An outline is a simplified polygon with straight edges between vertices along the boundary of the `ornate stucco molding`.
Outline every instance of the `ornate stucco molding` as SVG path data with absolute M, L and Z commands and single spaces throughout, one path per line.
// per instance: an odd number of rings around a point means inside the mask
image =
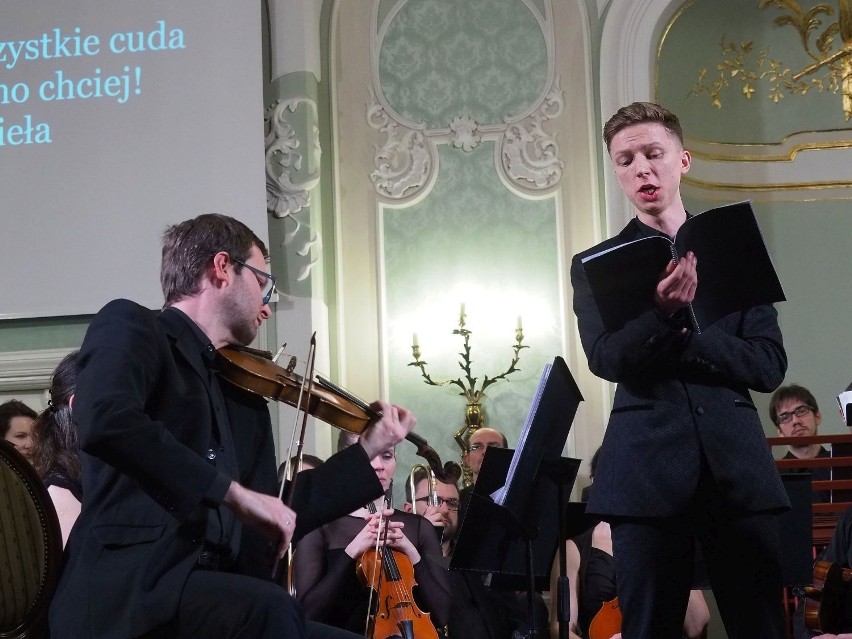
M 509 123 L 501 139 L 500 168 L 511 184 L 533 190 L 547 190 L 558 184 L 561 179 L 564 164 L 558 157 L 559 149 L 556 137 L 545 130 L 542 125 L 545 121 L 558 117 L 564 109 L 564 99 L 557 75 L 550 89 L 537 110 L 532 114 L 519 122 Z
M 556 188 L 561 181 L 564 164 L 558 157 L 559 147 L 555 136 L 547 131 L 544 125 L 561 114 L 564 108 L 564 98 L 555 71 L 552 8 L 550 2 L 538 3 L 531 0 L 522 0 L 536 20 L 544 41 L 548 66 L 543 89 L 521 112 L 504 116 L 502 122 L 480 123 L 467 113 L 459 113 L 450 118 L 442 128 L 428 128 L 425 122 L 416 122 L 400 114 L 389 104 L 381 86 L 378 62 L 382 41 L 393 19 L 405 4 L 403 0 L 379 19 L 379 2 L 373 2 L 373 22 L 379 28 L 371 34 L 372 85 L 366 116 L 369 125 L 384 136 L 382 144 L 376 146 L 374 157 L 375 170 L 370 174 L 375 190 L 383 198 L 399 203 L 406 203 L 424 196 L 436 178 L 438 161 L 437 144 L 447 144 L 464 152 L 472 152 L 485 140 L 495 142 L 495 169 L 506 186 L 520 193 L 537 197 Z
M 451 142 L 454 147 L 469 152 L 478 146 L 481 140 L 481 136 L 477 133 L 478 125 L 470 116 L 458 116 L 451 121 L 449 127 L 452 132 L 451 137 Z
M 319 182 L 319 160 L 321 153 L 317 123 L 317 107 L 315 102 L 309 98 L 302 97 L 286 100 L 279 100 L 268 108 L 265 115 L 266 149 L 265 161 L 267 196 L 267 210 L 276 217 L 286 217 L 297 213 L 309 204 L 311 191 Z M 312 119 L 309 130 L 301 132 L 301 141 L 298 129 L 291 120 L 300 104 L 308 107 Z M 304 144 L 304 149 L 311 145 L 313 154 L 316 159 L 314 172 L 300 178 L 304 157 L 298 150 Z
M 382 133 L 384 137 L 383 145 L 377 145 L 374 158 L 376 168 L 370 176 L 376 190 L 380 195 L 393 200 L 407 199 L 415 195 L 425 187 L 429 182 L 432 171 L 436 163 L 432 157 L 433 153 L 422 131 L 394 121 L 384 106 L 378 101 L 375 93 L 371 90 L 371 100 L 367 110 L 367 120 L 370 127 Z

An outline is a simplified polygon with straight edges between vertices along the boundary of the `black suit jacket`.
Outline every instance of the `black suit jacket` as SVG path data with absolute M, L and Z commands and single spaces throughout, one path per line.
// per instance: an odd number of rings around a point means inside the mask
M 605 515 L 665 517 L 685 513 L 695 492 L 704 454 L 710 471 L 730 507 L 747 512 L 780 510 L 790 507 L 748 389 L 770 392 L 783 381 L 787 363 L 775 309 L 770 306 L 757 307 L 726 316 L 700 334 L 680 332 L 687 324 L 684 317 L 666 318 L 656 310 L 647 311 L 613 332 L 605 331 L 581 263 L 582 257 L 654 232 L 634 218 L 617 236 L 573 257 L 571 269 L 575 311 L 582 343 L 592 373 L 618 384 L 596 472 L 587 512 Z
M 80 353 L 74 412 L 81 442 L 84 492 L 82 511 L 70 537 L 66 553 L 66 564 L 50 612 L 52 637 L 135 637 L 174 618 L 185 579 L 196 566 L 211 509 L 219 508 L 232 478 L 251 489 L 270 494 L 275 493 L 277 476 L 271 426 L 265 400 L 221 383 L 233 438 L 236 478 L 216 466 L 206 457 L 219 425 L 211 398 L 209 371 L 198 365 L 199 342 L 190 324 L 174 312 L 155 313 L 127 300 L 112 301 L 91 322 Z M 382 489 L 362 447 L 354 445 L 318 469 L 300 474 L 293 506 L 297 513 L 297 536 L 380 495 Z M 245 526 L 236 569 L 245 574 L 269 577 L 265 539 Z

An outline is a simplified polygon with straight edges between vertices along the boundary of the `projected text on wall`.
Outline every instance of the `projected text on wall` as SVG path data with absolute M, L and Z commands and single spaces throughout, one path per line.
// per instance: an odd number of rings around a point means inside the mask
M 184 30 L 159 20 L 147 31 L 116 32 L 104 35 L 86 32 L 79 26 L 70 31 L 57 27 L 30 39 L 11 41 L 0 41 L 0 70 L 8 73 L 0 73 L 0 147 L 9 148 L 24 145 L 52 143 L 56 134 L 49 119 L 39 113 L 38 104 L 93 100 L 111 100 L 119 104 L 125 104 L 143 92 L 143 66 L 122 64 L 122 56 L 129 54 L 155 54 L 159 52 L 186 49 Z M 56 68 L 43 77 L 17 81 L 8 81 L 2 77 L 35 61 L 56 61 Z M 91 71 L 82 74 L 70 72 L 63 67 L 63 60 L 92 59 Z M 18 117 L 16 121 L 7 121 L 1 110 L 8 105 L 27 105 L 28 112 Z

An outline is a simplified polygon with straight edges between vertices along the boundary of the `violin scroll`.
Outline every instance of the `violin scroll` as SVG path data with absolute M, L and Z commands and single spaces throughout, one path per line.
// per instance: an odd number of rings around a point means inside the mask
M 444 483 L 456 483 L 461 475 L 461 467 L 456 462 L 448 461 L 442 465 L 440 458 L 436 451 L 432 448 L 424 438 L 411 432 L 405 438 L 417 447 L 416 454 L 427 461 L 431 470 L 438 479 Z

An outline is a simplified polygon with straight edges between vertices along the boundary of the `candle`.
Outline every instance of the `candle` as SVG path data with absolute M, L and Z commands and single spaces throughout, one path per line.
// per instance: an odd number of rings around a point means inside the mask
M 418 335 L 415 333 L 413 333 L 412 338 L 412 346 L 415 347 L 419 346 Z
M 466 304 L 462 303 L 460 309 L 460 316 L 465 316 L 465 305 Z
M 519 315 L 517 318 L 516 330 L 521 330 L 523 329 L 522 324 L 522 316 Z

